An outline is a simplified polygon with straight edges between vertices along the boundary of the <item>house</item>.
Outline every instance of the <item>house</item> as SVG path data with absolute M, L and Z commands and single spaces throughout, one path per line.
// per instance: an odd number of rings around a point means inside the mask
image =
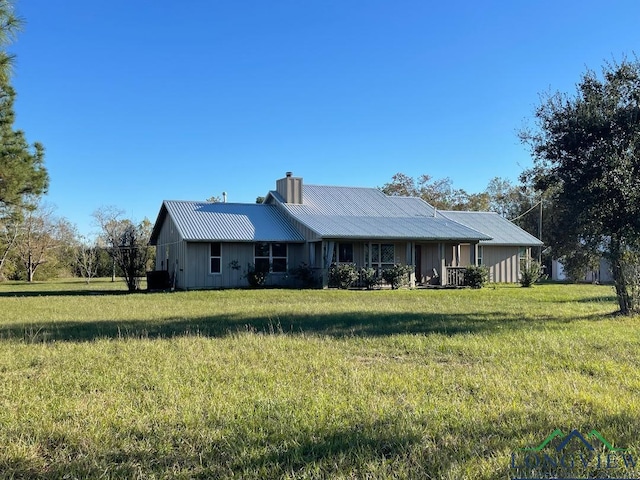
M 444 285 L 460 282 L 460 271 L 464 266 L 482 264 L 489 266 L 493 281 L 514 282 L 519 280 L 520 258 L 530 258 L 530 247 L 542 245 L 540 241 L 498 215 L 487 212 L 440 212 L 420 198 L 388 196 L 376 188 L 304 185 L 303 179 L 288 173 L 276 182 L 276 189 L 268 193 L 262 204 L 214 203 L 183 201 L 163 201 L 149 242 L 156 247 L 156 269 L 168 271 L 177 289 L 229 288 L 247 286 L 246 272 L 250 266 L 269 270 L 268 284 L 293 287 L 295 280 L 288 272 L 301 264 L 311 266 L 326 287 L 331 263 L 352 263 L 381 270 L 399 263 L 415 266 L 412 284 L 440 283 Z
M 613 283 L 614 281 L 612 269 L 608 260 L 604 258 L 599 258 L 597 266 L 593 269 L 588 269 L 583 272 L 584 276 L 575 280 L 579 281 L 595 283 Z M 553 259 L 552 262 L 551 276 L 552 280 L 561 281 L 569 280 L 569 276 L 565 273 L 565 268 L 561 260 L 557 259 Z
M 489 282 L 508 283 L 519 281 L 521 262 L 531 260 L 531 247 L 541 247 L 542 242 L 513 223 L 494 212 L 458 211 L 440 211 L 443 216 L 480 232 L 487 234 L 491 239 L 478 241 L 476 257 L 478 265 L 486 265 L 489 270 Z M 466 251 L 470 245 L 461 244 L 459 258 L 468 258 Z

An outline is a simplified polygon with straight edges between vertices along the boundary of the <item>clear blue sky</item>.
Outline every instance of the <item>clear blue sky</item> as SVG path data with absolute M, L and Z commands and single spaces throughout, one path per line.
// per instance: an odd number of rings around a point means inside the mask
M 540 92 L 571 91 L 586 67 L 598 70 L 604 61 L 632 55 L 640 41 L 640 2 L 633 0 L 601 2 L 586 0 L 501 1 L 358 0 L 17 0 L 16 8 L 27 24 L 10 50 L 17 55 L 14 82 L 18 94 L 16 127 L 25 130 L 28 140 L 44 143 L 51 184 L 47 199 L 85 234 L 91 230 L 93 210 L 114 204 L 136 220 L 155 219 L 163 199 L 203 200 L 226 191 L 230 202 L 251 202 L 275 187 L 275 180 L 289 171 L 313 184 L 381 187 L 398 171 L 413 176 L 451 177 L 455 187 L 479 193 L 495 175 L 516 181 L 520 172 L 531 164 L 530 155 L 517 139 L 516 132 L 532 114 Z

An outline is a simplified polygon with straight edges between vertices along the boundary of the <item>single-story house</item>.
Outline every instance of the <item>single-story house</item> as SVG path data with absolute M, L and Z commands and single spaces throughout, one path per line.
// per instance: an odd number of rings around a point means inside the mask
M 149 242 L 156 247 L 156 269 L 168 271 L 177 289 L 229 288 L 247 286 L 246 273 L 249 265 L 269 270 L 268 285 L 295 285 L 295 280 L 288 271 L 303 264 L 313 269 L 326 287 L 331 263 L 354 263 L 358 266 L 375 268 L 378 272 L 395 264 L 413 265 L 412 284 L 440 283 L 444 285 L 459 282 L 461 268 L 470 265 L 487 265 L 493 282 L 515 282 L 519 280 L 521 259 L 530 258 L 530 249 L 543 243 L 496 213 L 439 211 L 420 198 L 388 196 L 376 188 L 305 185 L 303 179 L 288 172 L 285 177 L 276 181 L 276 189 L 269 192 L 262 204 L 213 203 L 186 201 L 163 201 Z

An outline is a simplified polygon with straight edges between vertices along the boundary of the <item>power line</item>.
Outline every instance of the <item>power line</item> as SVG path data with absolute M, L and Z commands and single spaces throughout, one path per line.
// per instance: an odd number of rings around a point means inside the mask
M 522 217 L 533 210 L 537 207 L 542 203 L 542 200 L 541 200 L 538 202 L 529 209 L 523 213 L 514 218 L 509 220 L 509 221 L 513 221 L 512 222 Z

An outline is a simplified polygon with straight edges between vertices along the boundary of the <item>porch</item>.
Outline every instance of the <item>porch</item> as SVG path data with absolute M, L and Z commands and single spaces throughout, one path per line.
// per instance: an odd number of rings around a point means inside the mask
M 351 264 L 361 268 L 374 269 L 379 279 L 381 272 L 396 265 L 411 265 L 414 271 L 409 275 L 408 283 L 410 287 L 434 285 L 447 286 L 463 286 L 466 266 L 476 265 L 479 257 L 477 243 L 464 244 L 449 242 L 360 242 L 328 241 L 327 240 L 310 245 L 310 260 L 313 265 L 317 259 L 322 261 L 323 286 L 328 286 L 328 277 L 329 269 L 332 264 Z M 366 280 L 361 273 L 355 284 L 366 286 Z

